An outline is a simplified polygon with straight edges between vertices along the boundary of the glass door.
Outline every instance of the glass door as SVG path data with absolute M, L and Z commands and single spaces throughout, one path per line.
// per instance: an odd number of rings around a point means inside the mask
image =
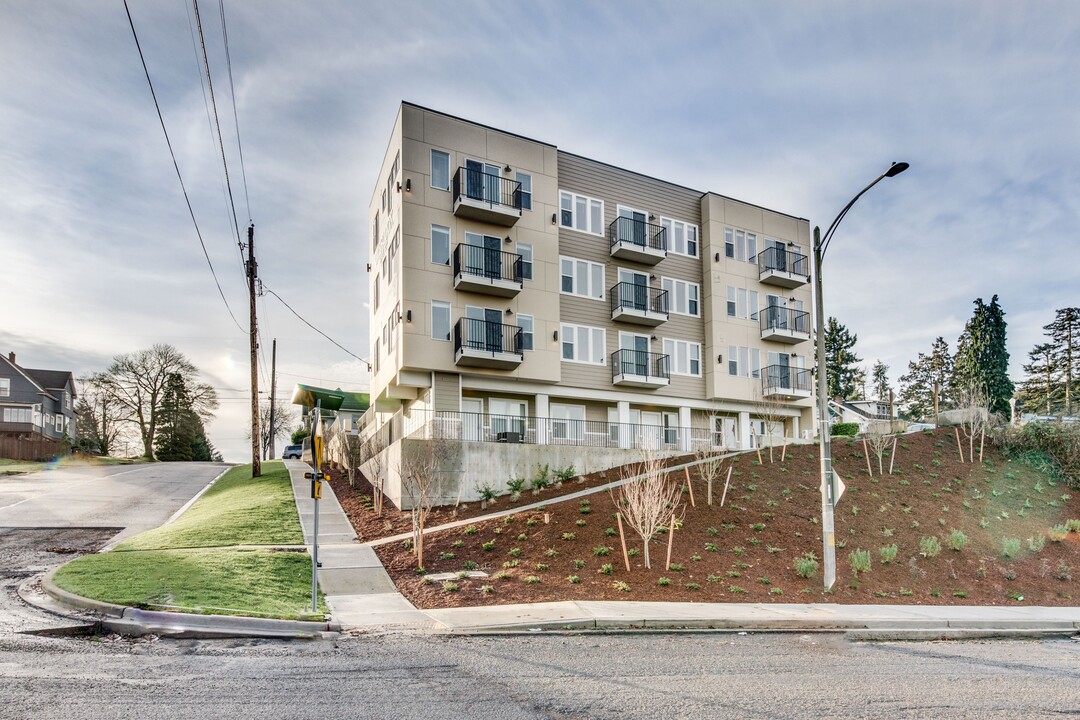
M 484 164 L 477 161 L 467 159 L 465 163 L 466 173 L 466 196 L 472 199 L 482 200 L 484 188 Z
M 641 311 L 648 311 L 648 275 L 631 270 L 619 269 L 619 302 L 621 307 L 630 308 Z
M 773 265 L 776 270 L 783 272 L 787 271 L 786 247 L 784 243 L 779 241 L 768 241 L 773 249 L 772 255 Z
M 618 240 L 622 242 L 630 242 L 643 247 L 646 243 L 646 213 L 626 208 L 618 207 L 619 227 Z
M 641 376 L 650 376 L 649 367 L 649 337 L 645 335 L 639 335 L 627 333 L 620 333 L 621 367 L 622 374 L 631 374 Z
M 482 438 L 483 417 L 482 414 L 482 400 L 473 398 L 462 398 L 461 402 L 462 414 L 462 441 L 479 442 Z

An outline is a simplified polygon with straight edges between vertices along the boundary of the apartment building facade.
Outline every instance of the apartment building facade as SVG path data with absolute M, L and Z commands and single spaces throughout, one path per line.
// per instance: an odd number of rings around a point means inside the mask
M 647 443 L 662 451 L 685 452 L 704 442 L 718 448 L 746 448 L 765 433 L 803 439 L 812 428 L 810 230 L 806 220 L 570 154 L 551 145 L 407 103 L 401 103 L 370 205 L 371 398 L 376 426 L 396 414 L 440 423 L 443 430 L 462 440 L 627 449 Z

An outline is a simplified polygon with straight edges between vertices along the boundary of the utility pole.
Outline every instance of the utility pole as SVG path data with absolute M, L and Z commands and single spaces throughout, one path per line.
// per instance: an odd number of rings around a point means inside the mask
M 268 459 L 272 460 L 275 459 L 276 450 L 275 446 L 276 440 L 276 427 L 275 414 L 276 392 L 276 337 L 272 342 L 272 362 L 271 379 L 270 400 L 269 423 Z
M 249 291 L 250 341 L 251 426 L 252 448 L 252 477 L 261 477 L 259 418 L 258 394 L 257 333 L 256 308 L 256 289 L 257 267 L 254 251 L 254 225 L 250 224 L 248 230 L 248 252 L 247 271 Z

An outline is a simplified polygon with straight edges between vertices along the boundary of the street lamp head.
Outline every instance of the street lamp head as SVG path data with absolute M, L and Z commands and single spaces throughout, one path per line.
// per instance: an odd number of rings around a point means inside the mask
M 904 162 L 894 163 L 891 166 L 885 173 L 885 177 L 892 178 L 908 169 L 910 167 L 908 163 Z

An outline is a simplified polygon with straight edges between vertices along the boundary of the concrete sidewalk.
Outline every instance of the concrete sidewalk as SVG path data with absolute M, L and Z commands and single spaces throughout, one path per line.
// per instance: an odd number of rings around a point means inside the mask
M 435 621 L 417 609 L 399 593 L 371 547 L 359 543 L 355 532 L 329 484 L 324 482 L 319 514 L 319 561 L 318 580 L 334 622 L 344 628 L 400 627 L 404 626 L 417 629 L 435 628 Z M 312 468 L 300 461 L 288 460 L 284 463 L 288 468 L 306 545 L 310 548 L 314 538 L 314 501 L 310 496 L 310 481 L 302 476 Z

